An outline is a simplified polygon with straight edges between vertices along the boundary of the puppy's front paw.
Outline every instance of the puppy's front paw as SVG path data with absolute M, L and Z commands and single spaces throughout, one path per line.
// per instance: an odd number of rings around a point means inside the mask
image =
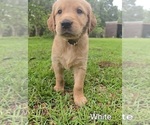
M 87 100 L 85 96 L 83 95 L 81 96 L 74 96 L 74 101 L 77 106 L 82 106 L 86 104 L 87 102 Z
M 56 92 L 64 92 L 64 87 L 60 86 L 56 86 L 55 84 L 54 89 Z

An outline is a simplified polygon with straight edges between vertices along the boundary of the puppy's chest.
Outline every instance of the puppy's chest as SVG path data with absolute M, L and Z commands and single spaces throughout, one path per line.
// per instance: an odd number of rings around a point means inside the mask
M 69 49 L 67 49 L 62 52 L 60 57 L 60 61 L 64 68 L 69 69 L 73 66 L 79 63 L 79 58 L 81 58 L 77 51 L 79 50 L 73 49 L 67 48 Z

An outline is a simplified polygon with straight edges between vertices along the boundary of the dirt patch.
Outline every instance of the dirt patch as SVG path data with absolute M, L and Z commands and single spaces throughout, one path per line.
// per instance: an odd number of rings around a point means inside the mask
M 140 67 L 145 68 L 150 66 L 150 63 L 143 63 L 139 62 L 127 61 L 120 63 L 116 63 L 108 61 L 103 61 L 99 62 L 99 67 L 102 68 L 115 67 L 130 68 L 128 67 L 137 68 L 142 68 Z
M 127 62 L 122 62 L 122 67 L 125 68 L 129 67 L 138 68 L 142 68 L 140 67 L 145 68 L 149 66 L 150 66 L 150 64 L 146 63 L 138 62 L 126 61 Z
M 102 68 L 115 67 L 120 67 L 122 65 L 120 64 L 115 63 L 108 61 L 102 61 L 99 63 L 99 67 Z

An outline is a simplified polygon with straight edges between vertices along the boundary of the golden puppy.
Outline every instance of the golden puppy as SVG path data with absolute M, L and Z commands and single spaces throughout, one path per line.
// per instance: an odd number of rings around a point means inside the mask
M 84 95 L 83 90 L 84 82 L 86 71 L 88 55 L 88 33 L 95 27 L 96 23 L 96 19 L 92 12 L 92 10 L 90 4 L 85 0 L 57 0 L 54 4 L 52 10 L 52 12 L 47 22 L 48 26 L 51 31 L 55 32 L 55 37 L 53 42 L 52 51 L 52 67 L 53 67 L 56 79 L 56 84 L 54 88 L 57 91 L 64 91 L 64 84 L 63 73 L 64 69 L 72 69 L 74 73 L 74 87 L 73 91 L 74 101 L 76 105 L 80 106 L 84 105 L 87 101 L 86 97 Z

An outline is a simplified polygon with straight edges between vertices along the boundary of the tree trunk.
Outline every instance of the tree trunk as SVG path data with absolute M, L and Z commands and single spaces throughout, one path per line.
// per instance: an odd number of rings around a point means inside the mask
M 37 26 L 33 26 L 35 27 L 35 36 L 39 36 L 40 31 L 38 27 Z
M 0 36 L 1 38 L 3 34 L 3 30 L 0 30 Z
M 13 36 L 17 36 L 16 31 L 14 26 L 11 26 L 12 32 L 11 36 L 12 35 Z

